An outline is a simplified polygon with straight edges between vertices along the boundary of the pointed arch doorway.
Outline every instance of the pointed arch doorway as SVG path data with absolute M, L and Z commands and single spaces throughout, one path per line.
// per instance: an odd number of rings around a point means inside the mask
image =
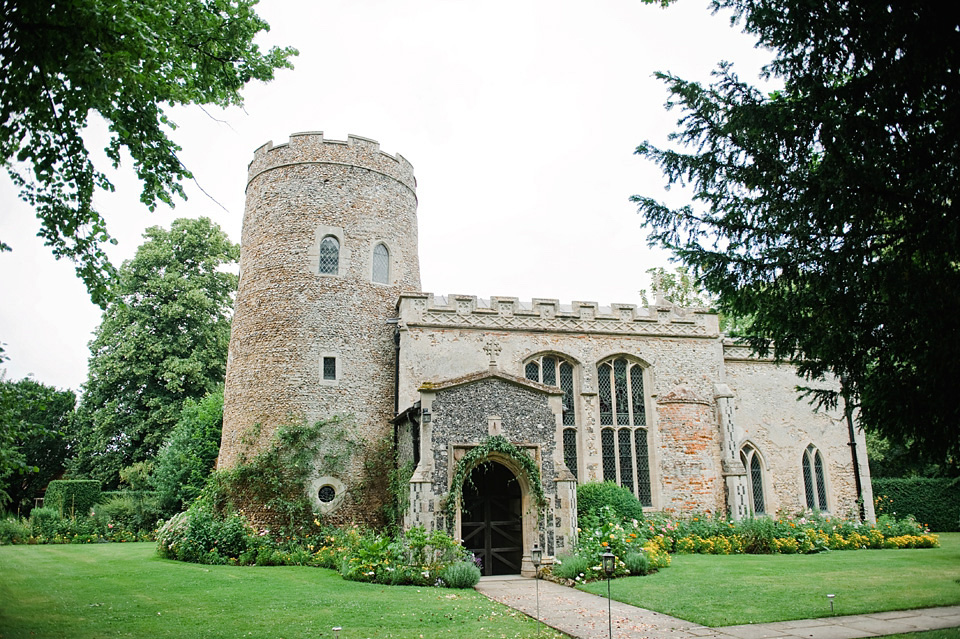
M 482 561 L 481 570 L 483 575 L 521 574 L 523 554 L 522 490 L 516 475 L 507 467 L 494 461 L 489 461 L 474 468 L 468 481 L 464 482 L 461 515 L 461 531 L 464 546 Z

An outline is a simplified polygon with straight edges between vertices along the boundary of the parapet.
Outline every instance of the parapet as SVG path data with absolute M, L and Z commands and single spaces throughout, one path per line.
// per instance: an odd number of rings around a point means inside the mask
M 248 166 L 248 185 L 259 176 L 274 169 L 296 165 L 325 164 L 359 167 L 390 177 L 402 183 L 415 194 L 416 182 L 413 172 L 413 166 L 401 154 L 391 155 L 381 151 L 377 141 L 349 134 L 347 141 L 325 140 L 322 132 L 302 132 L 291 134 L 287 143 L 275 145 L 270 141 L 258 148 L 254 153 L 254 158 Z
M 401 327 L 469 328 L 483 330 L 508 330 L 569 333 L 603 333 L 610 334 L 716 338 L 719 334 L 717 315 L 705 309 L 687 309 L 672 305 L 640 307 L 634 304 L 613 304 L 603 307 L 594 302 L 575 301 L 570 304 L 561 304 L 558 300 L 535 298 L 529 302 L 522 302 L 514 297 L 492 297 L 488 300 L 468 295 L 435 296 L 430 293 L 405 293 L 400 296 L 399 306 Z

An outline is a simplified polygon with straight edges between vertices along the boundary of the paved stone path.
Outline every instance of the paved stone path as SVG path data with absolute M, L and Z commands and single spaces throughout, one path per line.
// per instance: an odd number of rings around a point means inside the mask
M 619 602 L 612 601 L 613 639 L 799 639 L 856 639 L 908 632 L 949 628 L 956 628 L 960 638 L 960 606 L 955 606 L 783 622 L 710 628 Z M 606 598 L 541 580 L 539 584 L 540 619 L 545 623 L 577 639 L 608 639 L 608 603 Z M 536 581 L 516 576 L 482 577 L 475 589 L 489 598 L 536 618 Z

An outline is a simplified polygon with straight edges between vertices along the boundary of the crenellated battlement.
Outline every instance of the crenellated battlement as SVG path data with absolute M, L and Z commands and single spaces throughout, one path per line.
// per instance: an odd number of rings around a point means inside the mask
M 411 327 L 419 326 L 437 328 L 470 328 L 489 330 L 539 331 L 716 338 L 719 334 L 717 315 L 705 309 L 689 309 L 671 305 L 644 307 L 633 304 L 615 304 L 601 306 L 595 302 L 575 301 L 570 304 L 562 304 L 556 299 L 535 298 L 527 303 L 513 297 L 492 297 L 488 300 L 468 295 L 436 296 L 430 293 L 406 293 L 401 296 L 399 304 L 401 325 Z
M 416 185 L 412 164 L 399 154 L 391 155 L 382 151 L 377 141 L 350 134 L 346 141 L 324 139 L 323 131 L 292 133 L 288 142 L 276 145 L 271 140 L 254 151 L 254 158 L 248 166 L 248 187 L 257 177 L 274 169 L 299 165 L 326 164 L 364 168 L 392 178 L 402 183 L 415 193 Z

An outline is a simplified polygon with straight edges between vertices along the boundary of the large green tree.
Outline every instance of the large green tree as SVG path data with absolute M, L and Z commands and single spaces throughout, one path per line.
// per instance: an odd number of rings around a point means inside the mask
M 76 400 L 74 393 L 69 390 L 61 391 L 28 378 L 13 381 L 0 378 L 0 507 L 29 508 L 33 498 L 40 495 L 47 483 L 63 471 L 69 448 L 68 434 Z
M 182 181 L 193 176 L 177 157 L 180 148 L 168 135 L 175 126 L 163 108 L 186 104 L 241 105 L 240 89 L 251 80 L 271 80 L 276 69 L 290 66 L 289 59 L 296 50 L 272 48 L 263 53 L 253 40 L 270 27 L 255 14 L 253 0 L 0 0 L 0 158 L 24 200 L 34 207 L 41 222 L 39 234 L 57 257 L 72 258 L 95 303 L 104 306 L 113 269 L 101 246 L 111 240 L 103 219 L 92 206 L 94 191 L 114 189 L 103 172 L 94 167 L 82 134 L 93 113 L 108 123 L 110 136 L 105 152 L 117 167 L 126 148 L 142 186 L 141 201 L 152 211 L 159 202 L 172 203 L 174 196 L 183 197 Z M 0 241 L 0 251 L 10 249 Z
M 147 230 L 134 258 L 119 268 L 115 299 L 108 304 L 90 347 L 89 372 L 77 413 L 78 448 L 71 464 L 71 473 L 96 478 L 108 486 L 116 486 L 121 469 L 155 456 L 177 422 L 186 399 L 197 400 L 217 389 L 224 379 L 233 295 L 238 277 L 223 269 L 237 260 L 239 249 L 216 224 L 205 218 L 175 220 L 169 231 L 156 226 Z
M 773 53 L 765 74 L 780 89 L 768 94 L 738 77 L 730 64 L 721 64 L 709 86 L 660 73 L 670 92 L 668 105 L 684 112 L 668 148 L 644 142 L 636 152 L 660 165 L 669 184 L 688 186 L 692 202 L 673 208 L 648 195 L 634 196 L 654 242 L 671 249 L 718 298 L 719 309 L 752 319 L 750 343 L 755 349 L 794 363 L 807 376 L 835 375 L 850 405 L 859 405 L 861 424 L 894 441 L 910 441 L 933 459 L 957 458 L 960 448 L 960 394 L 956 390 L 955 369 L 960 354 L 960 14 L 954 5 L 917 0 L 860 3 L 843 0 L 715 0 L 713 8 L 732 11 L 735 22 Z M 825 393 L 820 399 L 836 400 L 836 393 Z

